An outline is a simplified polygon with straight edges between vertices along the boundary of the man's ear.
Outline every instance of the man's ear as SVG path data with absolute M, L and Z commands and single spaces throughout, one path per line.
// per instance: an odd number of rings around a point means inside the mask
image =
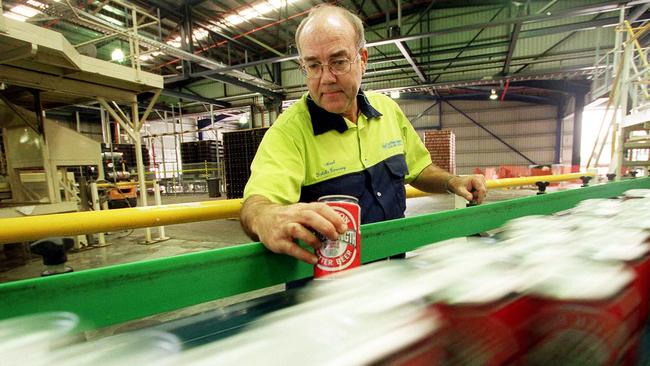
M 368 54 L 367 47 L 366 49 L 365 47 L 360 50 L 360 58 L 362 69 L 362 74 L 364 74 L 366 70 L 367 66 Z

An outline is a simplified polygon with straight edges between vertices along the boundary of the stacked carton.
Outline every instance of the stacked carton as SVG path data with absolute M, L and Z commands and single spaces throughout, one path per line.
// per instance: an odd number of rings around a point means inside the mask
M 433 164 L 452 174 L 456 174 L 455 145 L 455 136 L 451 130 L 432 130 L 424 132 L 424 142 L 427 149 L 430 153 Z
M 269 127 L 264 128 L 259 128 L 228 132 L 223 134 L 224 167 L 225 171 L 226 187 L 226 194 L 228 199 L 234 199 L 243 197 L 244 188 L 250 176 L 250 166 L 263 137 Z

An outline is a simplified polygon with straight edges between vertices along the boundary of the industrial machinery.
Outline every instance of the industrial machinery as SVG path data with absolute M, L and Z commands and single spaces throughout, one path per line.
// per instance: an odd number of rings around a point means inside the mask
M 46 110 L 63 106 L 86 103 L 95 100 L 103 104 L 115 102 L 112 107 L 107 105 L 105 109 L 115 113 L 115 105 L 133 105 L 134 97 L 141 92 L 160 90 L 163 86 L 162 76 L 82 55 L 60 33 L 31 24 L 3 18 L 0 50 L 5 53 L 14 52 L 17 56 L 0 65 L 0 73 L 4 88 L 0 102 L 0 125 L 2 129 L 4 150 L 1 165 L 6 164 L 7 183 L 11 190 L 13 203 L 49 204 L 48 213 L 76 211 L 79 201 L 73 199 L 75 183 L 68 180 L 70 168 L 96 166 L 99 176 L 103 176 L 100 143 L 72 129 L 66 127 L 46 117 Z M 139 131 L 146 118 L 128 119 L 123 112 L 117 119 L 139 144 Z
M 308 277 L 314 272 L 312 267 L 287 256 L 272 254 L 258 242 L 238 246 L 65 274 L 43 278 L 25 280 L 0 285 L 0 318 L 4 319 L 44 312 L 69 312 L 79 319 L 78 329 L 96 329 L 258 289 Z M 565 211 L 588 199 L 616 197 L 631 189 L 650 189 L 650 178 L 644 177 L 493 203 L 362 226 L 362 262 L 367 263 L 451 238 L 467 236 L 501 227 L 511 219 L 529 215 L 544 215 Z M 151 342 L 153 334 L 162 331 L 175 334 L 176 340 L 163 349 L 176 349 L 180 346 L 187 348 L 236 333 L 245 323 L 262 316 L 270 322 L 282 319 L 290 322 L 291 327 L 284 327 L 284 332 L 304 327 L 318 333 L 307 326 L 288 309 L 269 319 L 265 314 L 272 310 L 283 309 L 295 302 L 292 293 L 283 293 L 261 300 L 201 314 L 196 317 L 161 325 L 140 334 L 140 342 Z M 351 308 L 338 308 L 329 303 L 312 307 L 331 314 L 361 314 L 365 311 L 381 311 L 375 307 L 364 307 L 362 302 Z M 590 246 L 589 242 L 576 242 L 591 255 L 615 255 L 618 251 Z M 538 246 L 529 263 L 555 255 Z M 395 302 L 403 301 L 405 294 L 398 285 L 393 295 L 384 297 Z M 229 348 L 220 343 L 208 348 L 227 357 Z M 417 331 L 426 333 L 442 323 L 421 323 Z M 250 342 L 252 356 L 258 350 L 268 350 L 263 343 Z M 606 287 L 615 290 L 629 282 L 629 274 L 624 274 L 625 279 Z M 625 216 L 644 224 L 647 211 L 642 217 L 631 212 Z M 582 278 L 577 272 L 570 283 L 583 289 Z M 546 240 L 554 236 L 548 225 L 541 225 L 537 228 L 547 234 Z M 604 206 L 599 209 L 599 214 L 609 215 L 609 200 L 604 200 Z M 641 318 L 634 316 L 628 325 L 638 327 Z M 554 224 L 562 226 L 567 220 L 564 215 Z M 495 251 L 492 259 L 502 260 L 501 252 Z M 555 248 L 562 251 L 566 247 L 557 242 Z M 488 256 L 478 255 L 475 259 L 483 261 Z M 363 290 L 363 281 L 353 288 Z M 91 351 L 101 353 L 101 346 Z M 151 352 L 161 349 L 152 345 Z M 406 334 L 413 334 L 414 329 L 410 328 Z M 404 313 L 411 318 L 414 313 Z M 281 346 L 276 352 L 285 351 Z M 513 255 L 522 255 L 515 250 Z M 614 273 L 617 269 L 608 267 Z M 388 275 L 386 283 L 392 280 Z
M 131 175 L 131 171 L 127 165 L 123 152 L 103 151 L 101 156 L 104 168 L 106 180 L 113 183 L 123 182 L 122 184 L 101 189 L 102 199 L 107 201 L 108 207 L 112 209 L 117 208 L 132 207 L 136 207 L 137 203 L 137 183 L 130 181 Z M 110 149 L 107 147 L 103 147 L 103 150 Z
M 102 144 L 102 152 L 101 157 L 103 164 L 105 175 L 105 180 L 114 185 L 102 186 L 100 192 L 101 196 L 100 199 L 107 202 L 109 208 L 113 209 L 118 208 L 137 207 L 138 183 L 133 180 L 136 175 L 136 169 L 135 146 L 131 144 Z M 145 167 L 149 165 L 149 154 L 147 148 L 142 147 L 143 162 Z

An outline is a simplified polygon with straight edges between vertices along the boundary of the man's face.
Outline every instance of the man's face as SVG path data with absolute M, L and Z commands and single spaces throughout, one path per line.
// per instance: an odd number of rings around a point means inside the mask
M 308 65 L 316 63 L 329 64 L 335 61 L 347 60 L 353 62 L 350 66 L 350 72 L 338 75 L 334 75 L 327 66 L 323 67 L 320 77 L 307 79 L 307 84 L 310 96 L 318 106 L 332 113 L 340 114 L 349 119 L 355 121 L 358 108 L 356 101 L 356 96 L 360 87 L 362 75 L 365 70 L 367 58 L 367 50 L 363 48 L 360 52 L 356 48 L 356 37 L 352 25 L 338 14 L 330 14 L 313 19 L 304 27 L 300 38 L 301 64 Z

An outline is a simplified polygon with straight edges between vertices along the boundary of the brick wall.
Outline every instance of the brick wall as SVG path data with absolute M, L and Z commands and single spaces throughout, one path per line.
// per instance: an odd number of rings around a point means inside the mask
M 430 130 L 424 132 L 424 142 L 426 147 L 430 153 L 432 161 L 435 165 L 453 174 L 456 174 L 455 145 L 455 136 L 451 130 Z

